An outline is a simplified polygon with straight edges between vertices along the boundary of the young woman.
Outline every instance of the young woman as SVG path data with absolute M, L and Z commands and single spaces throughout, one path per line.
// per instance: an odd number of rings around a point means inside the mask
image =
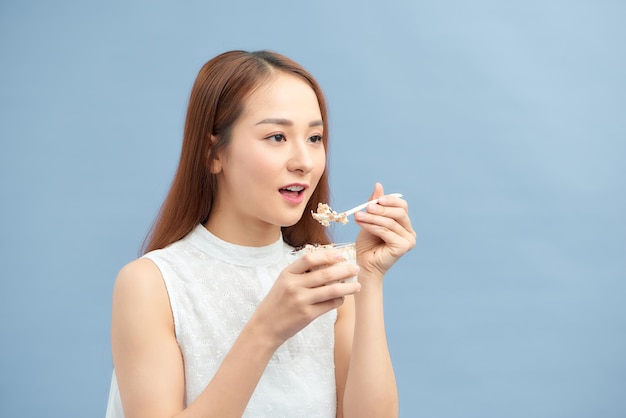
M 328 132 L 325 101 L 318 85 L 308 72 L 291 60 L 276 53 L 232 51 L 217 56 L 202 67 L 191 92 L 178 171 L 147 242 L 145 255 L 122 268 L 117 278 L 113 295 L 112 342 L 114 369 L 107 418 L 212 417 L 395 417 L 398 413 L 397 389 L 385 335 L 383 307 L 383 276 L 396 260 L 414 246 L 415 238 L 405 200 L 385 195 L 378 183 L 371 197 L 380 201 L 354 216 L 361 229 L 356 241 L 358 267 L 343 261 L 336 249 L 313 252 L 293 261 L 289 256 L 293 248 L 309 243 L 329 243 L 326 230 L 309 215 L 319 202 L 328 203 L 329 191 L 326 167 Z M 358 283 L 332 282 L 358 275 Z

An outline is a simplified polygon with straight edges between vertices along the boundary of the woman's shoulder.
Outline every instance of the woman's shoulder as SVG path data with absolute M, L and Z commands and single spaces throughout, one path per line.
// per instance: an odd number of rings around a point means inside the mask
M 154 278 L 160 278 L 160 274 L 159 270 L 153 261 L 146 257 L 140 257 L 130 262 L 121 268 L 117 276 L 117 280 L 128 281 L 151 281 L 156 279 Z
M 114 299 L 131 300 L 135 302 L 142 300 L 151 300 L 155 301 L 164 300 L 163 297 L 167 298 L 167 294 L 160 271 L 153 261 L 145 257 L 141 257 L 125 265 L 119 272 L 115 280 L 114 293 Z

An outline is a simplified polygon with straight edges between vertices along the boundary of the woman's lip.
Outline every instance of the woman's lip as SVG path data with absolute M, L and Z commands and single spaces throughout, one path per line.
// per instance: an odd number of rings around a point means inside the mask
M 309 187 L 307 184 L 301 183 L 290 183 L 292 184 L 288 184 L 280 188 L 280 190 L 283 190 L 288 189 L 291 187 L 298 187 L 302 188 L 301 193 Z
M 290 203 L 299 204 L 303 202 L 305 194 L 303 190 L 299 192 L 295 192 L 289 191 L 285 189 L 280 189 L 279 191 L 282 197 Z

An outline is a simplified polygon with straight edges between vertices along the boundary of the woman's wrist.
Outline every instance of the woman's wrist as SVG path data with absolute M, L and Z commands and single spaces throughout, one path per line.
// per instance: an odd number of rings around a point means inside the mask
M 369 269 L 361 268 L 359 272 L 358 277 L 359 281 L 362 285 L 372 283 L 382 283 L 384 277 L 384 273 L 377 270 L 370 271 Z
M 363 299 L 369 296 L 382 294 L 383 288 L 383 279 L 384 275 L 380 273 L 365 272 L 362 270 L 358 276 L 358 280 L 361 285 L 361 289 L 355 296 L 355 300 Z
M 271 333 L 267 328 L 266 324 L 255 315 L 253 315 L 248 322 L 242 331 L 242 334 L 245 334 L 250 337 L 252 341 L 255 341 L 259 350 L 274 352 L 282 345 L 284 341 Z

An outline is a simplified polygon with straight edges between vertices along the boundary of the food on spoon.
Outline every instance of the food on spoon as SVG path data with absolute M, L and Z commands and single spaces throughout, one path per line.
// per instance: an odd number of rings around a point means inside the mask
M 338 213 L 330 208 L 329 204 L 322 203 L 318 203 L 317 211 L 312 213 L 313 218 L 321 224 L 326 227 L 330 227 L 330 222 L 339 222 L 345 225 L 348 221 L 346 213 Z

